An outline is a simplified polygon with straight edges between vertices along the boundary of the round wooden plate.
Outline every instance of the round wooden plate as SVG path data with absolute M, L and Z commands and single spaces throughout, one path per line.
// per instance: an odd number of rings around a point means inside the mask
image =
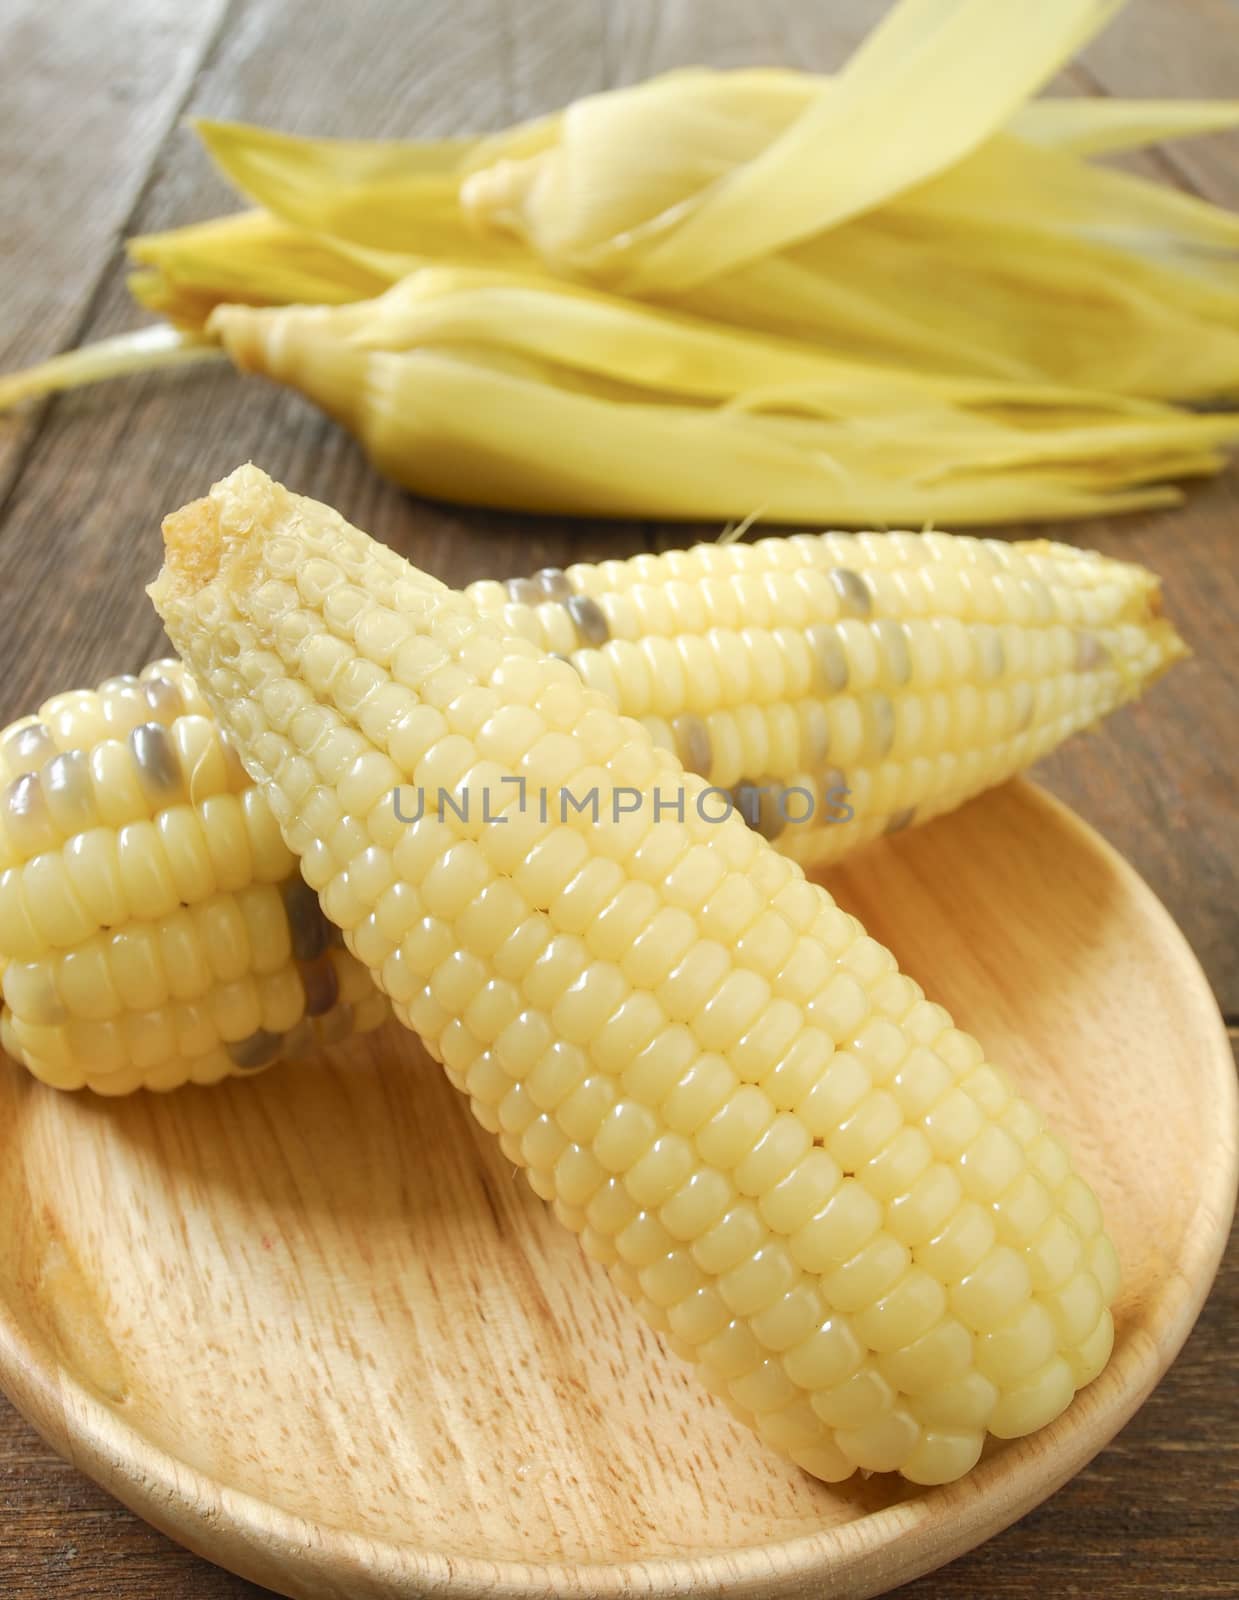
M 1228 1044 L 1203 976 L 1168 915 L 1130 869 L 1080 821 L 1030 785 L 1014 784 L 926 828 L 877 846 L 831 876 L 831 888 L 998 1059 L 1010 1063 L 1067 1137 L 1084 1175 L 1098 1188 L 1124 1268 L 1113 1363 L 1051 1429 L 992 1451 L 963 1483 L 929 1492 L 879 1477 L 831 1487 L 805 1477 L 741 1429 L 645 1327 L 512 1170 L 410 1037 L 393 1027 L 324 1061 L 217 1088 L 113 1103 L 46 1090 L 15 1070 L 0 1072 L 0 1374 L 9 1396 L 56 1448 L 160 1529 L 221 1564 L 293 1596 L 798 1595 L 871 1596 L 942 1563 L 1014 1520 L 1077 1471 L 1131 1415 L 1181 1347 L 1211 1283 L 1232 1213 L 1236 1175 L 1236 1088 Z

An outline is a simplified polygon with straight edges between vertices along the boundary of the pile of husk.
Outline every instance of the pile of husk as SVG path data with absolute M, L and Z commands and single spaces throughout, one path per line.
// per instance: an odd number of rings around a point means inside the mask
M 1217 471 L 1239 429 L 1239 221 L 1203 200 L 1097 163 L 1096 156 L 1239 123 L 1239 103 L 1029 99 L 1119 8 L 1122 0 L 1045 0 L 1013 7 L 986 0 L 902 0 L 835 78 L 775 69 L 680 71 L 575 102 L 559 114 L 483 138 L 412 143 L 309 140 L 237 124 L 198 124 L 210 156 L 257 210 L 131 241 L 133 295 L 165 323 L 60 357 L 0 383 L 0 404 L 125 371 L 220 354 L 300 390 L 355 433 L 382 471 L 408 487 L 441 498 L 537 511 L 849 525 L 976 523 L 1085 515 L 1175 502 L 1180 480 Z

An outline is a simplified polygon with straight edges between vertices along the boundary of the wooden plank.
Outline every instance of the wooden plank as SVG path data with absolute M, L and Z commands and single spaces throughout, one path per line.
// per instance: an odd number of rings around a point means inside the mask
M 0 1587 L 9 1600 L 98 1600 L 104 1596 L 124 1596 L 126 1600 L 152 1600 L 171 1594 L 178 1600 L 250 1600 L 268 1593 L 194 1556 L 134 1516 L 70 1464 L 55 1455 L 7 1403 L 0 1400 Z
M 168 132 L 226 10 L 227 0 L 171 8 L 162 0 L 131 0 L 120 8 L 108 0 L 79 0 L 69 24 L 62 9 L 32 0 L 11 0 L 0 15 L 0 56 L 5 68 L 5 93 L 0 99 L 0 213 L 5 218 L 0 261 L 5 286 L 0 341 L 0 372 L 26 365 L 73 343 L 87 313 L 88 302 L 145 181 L 151 161 Z M 43 414 L 38 410 L 0 419 L 0 500 Z

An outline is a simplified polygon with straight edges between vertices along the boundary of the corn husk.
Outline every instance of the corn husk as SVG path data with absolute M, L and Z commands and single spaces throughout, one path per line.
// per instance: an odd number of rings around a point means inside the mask
M 337 304 L 370 297 L 391 284 L 406 268 L 390 273 L 358 252 L 327 237 L 292 228 L 273 215 L 257 210 L 215 221 L 142 237 L 131 242 L 128 250 L 136 269 L 128 279 L 131 291 L 139 303 L 187 329 L 201 331 L 212 308 L 222 302 L 257 304 L 321 303 Z
M 1180 480 L 1218 470 L 1239 425 L 1224 409 L 1239 399 L 1239 220 L 1217 207 L 1085 159 L 1150 141 L 1239 125 L 1239 104 L 1028 99 L 1119 7 L 1121 0 L 1044 0 L 1035 7 L 995 7 L 990 0 L 902 0 L 835 78 L 778 69 L 682 69 L 487 137 L 426 141 L 317 141 L 227 122 L 196 125 L 211 157 L 256 209 L 131 242 L 133 296 L 173 325 L 63 356 L 0 384 L 0 405 L 105 375 L 218 354 L 298 388 L 357 433 L 383 471 L 423 493 L 535 510 L 848 523 L 1024 520 L 1174 503 Z
M 743 326 L 768 329 L 851 356 L 916 370 L 1058 382 L 1172 399 L 1198 400 L 1239 393 L 1239 223 L 1216 207 L 1122 174 L 1090 168 L 1047 138 L 1043 149 L 1011 137 L 995 137 L 971 158 L 901 201 L 679 296 L 657 298 Z M 215 160 L 254 198 L 289 224 L 316 224 L 359 266 L 388 283 L 427 261 L 556 267 L 517 251 L 498 225 L 480 242 L 459 210 L 453 216 L 440 197 L 415 250 L 397 217 L 413 214 L 392 196 L 400 147 L 382 146 L 374 164 L 376 189 L 337 194 L 340 175 L 332 142 L 293 140 L 235 126 L 212 125 L 204 131 Z M 681 150 L 754 149 L 811 103 L 818 80 L 787 72 L 712 73 L 679 72 L 600 99 L 634 111 L 632 127 L 616 129 L 615 147 L 630 148 L 642 125 L 666 132 L 647 107 L 663 100 L 674 110 Z M 509 145 L 495 140 L 456 151 L 468 215 L 479 225 L 477 177 L 510 170 Z M 1093 130 L 1096 119 L 1046 101 L 1047 121 L 1067 141 Z M 526 147 L 545 142 L 559 124 L 548 122 L 520 132 Z M 686 179 L 672 177 L 669 162 L 663 179 L 678 194 Z M 744 111 L 729 124 L 721 116 L 727 104 Z M 1108 109 L 1086 101 L 1061 103 L 1103 113 Z M 1211 105 L 1205 126 L 1227 120 Z M 409 183 L 424 187 L 425 177 L 411 169 Z M 497 151 L 498 167 L 477 165 Z
M 752 94 L 729 99 L 730 74 L 696 74 L 689 94 L 677 75 L 579 104 L 565 115 L 555 147 L 519 161 L 502 160 L 464 180 L 461 202 L 479 227 L 521 238 L 551 267 L 751 327 L 772 329 L 864 358 L 931 371 L 1037 378 L 1185 401 L 1239 395 L 1239 219 L 1194 197 L 1083 162 L 1065 145 L 1096 123 L 1078 115 L 1059 120 L 1062 136 L 1041 143 L 996 133 L 948 169 L 843 225 L 823 227 L 789 248 L 753 255 L 750 227 L 742 263 L 729 242 L 736 228 L 708 197 L 764 165 L 835 86 L 813 93 L 779 75 L 767 76 L 763 116 L 747 116 Z M 713 269 L 687 296 L 676 288 L 690 258 Z M 708 217 L 719 232 L 702 248 L 673 245 L 690 228 L 696 241 Z M 805 180 L 829 189 L 818 164 L 801 155 Z M 682 158 L 678 169 L 661 158 L 667 144 Z M 663 170 L 662 184 L 647 180 L 646 167 Z M 1206 125 L 1227 119 L 1214 107 Z
M 790 334 L 862 358 L 933 371 L 1044 380 L 1165 399 L 1195 401 L 1239 396 L 1239 222 L 1218 209 L 1111 171 L 1093 172 L 1068 155 L 1004 138 L 890 208 L 700 288 L 693 297 L 697 310 L 725 320 Z
M 237 365 L 294 386 L 356 434 L 384 474 L 433 497 L 551 513 L 730 518 L 742 508 L 776 522 L 812 522 L 825 503 L 844 525 L 922 519 L 965 525 L 1017 517 L 1029 493 L 1061 518 L 1172 503 L 1174 491 L 1149 481 L 1216 471 L 1219 449 L 1239 432 L 1230 418 L 1185 415 L 1152 403 L 989 381 L 894 375 L 580 287 L 566 288 L 495 270 L 424 268 L 372 302 L 334 308 L 217 308 L 208 325 Z
M 1227 131 L 1239 126 L 1239 101 L 1193 101 L 1102 99 L 1055 99 L 1046 97 L 1022 107 L 1011 120 L 1007 130 L 1025 141 L 1085 156 L 1118 153 L 1193 136 Z
M 877 208 L 946 170 L 978 148 L 1117 10 L 1121 0 L 1039 0 L 1038 6 L 995 6 L 992 0 L 907 0 L 887 14 L 838 76 L 819 86 L 785 126 L 746 150 L 759 125 L 723 92 L 713 107 L 693 107 L 674 81 L 583 98 L 567 110 L 553 145 L 531 157 L 500 159 L 470 177 L 461 194 L 466 209 L 482 223 L 496 214 L 557 270 L 588 275 L 638 294 L 670 294 L 710 281 Z M 891 137 L 900 128 L 915 128 L 915 137 Z

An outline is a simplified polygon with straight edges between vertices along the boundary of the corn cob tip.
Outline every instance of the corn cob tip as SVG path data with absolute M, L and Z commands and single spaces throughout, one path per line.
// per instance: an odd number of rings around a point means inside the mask
M 217 578 L 240 588 L 253 568 L 256 544 L 260 542 L 260 531 L 269 524 L 281 493 L 287 496 L 260 468 L 248 462 L 212 486 L 207 496 L 194 500 L 164 518 L 162 525 L 166 562 L 147 592 L 162 616 L 169 606 L 186 599 Z

